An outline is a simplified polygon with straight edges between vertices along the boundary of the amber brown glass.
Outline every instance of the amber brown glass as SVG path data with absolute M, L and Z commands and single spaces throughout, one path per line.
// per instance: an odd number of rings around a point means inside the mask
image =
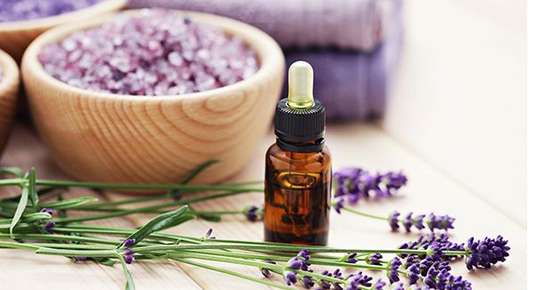
M 266 155 L 265 198 L 264 218 L 265 236 L 266 241 L 314 245 L 326 245 L 328 239 L 331 184 L 331 156 L 326 146 L 318 152 L 291 152 L 283 149 L 275 143 L 268 150 Z

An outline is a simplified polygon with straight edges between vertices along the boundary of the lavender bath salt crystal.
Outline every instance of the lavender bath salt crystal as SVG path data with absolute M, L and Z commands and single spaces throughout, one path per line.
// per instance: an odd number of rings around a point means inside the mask
M 51 44 L 43 48 L 39 56 L 39 60 L 48 74 L 70 85 L 88 90 L 127 95 L 151 95 L 155 96 L 184 94 L 214 89 L 235 83 L 247 78 L 255 73 L 258 67 L 256 54 L 241 39 L 226 35 L 222 30 L 212 26 L 194 22 L 178 13 L 161 10 L 146 10 L 140 14 L 122 14 L 97 28 L 75 33 L 58 43 Z
M 82 9 L 93 5 L 104 0 L 0 0 L 0 23 L 4 22 L 8 22 L 35 19 L 58 15 L 73 11 Z

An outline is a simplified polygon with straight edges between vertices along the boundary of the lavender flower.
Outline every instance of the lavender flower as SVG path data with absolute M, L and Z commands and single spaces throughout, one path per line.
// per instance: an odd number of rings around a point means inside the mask
M 400 213 L 396 211 L 393 211 L 389 216 L 388 220 L 392 231 L 398 231 L 399 227 L 399 217 Z
M 381 265 L 381 261 L 383 257 L 380 253 L 376 253 L 368 256 L 366 261 L 368 264 L 375 265 Z
M 254 222 L 259 221 L 263 219 L 263 211 L 261 207 L 253 206 L 247 206 L 243 211 L 244 214 L 248 221 Z
M 267 278 L 271 278 L 272 276 L 270 269 L 265 268 L 261 268 L 261 272 L 264 277 Z M 272 260 L 266 259 L 268 260 L 264 260 L 264 262 L 271 264 L 276 264 L 276 262 Z
M 339 214 L 341 214 L 341 209 L 344 208 L 344 198 L 340 196 L 334 199 L 334 207 L 335 211 Z
M 427 225 L 431 231 L 434 231 L 434 229 L 439 229 L 447 231 L 449 229 L 453 229 L 453 223 L 456 219 L 447 215 L 439 216 L 435 215 L 431 212 L 428 217 Z
M 475 241 L 472 237 L 468 240 L 466 248 L 470 254 L 466 260 L 466 265 L 469 270 L 473 270 L 476 268 L 490 268 L 499 262 L 504 262 L 509 255 L 510 246 L 507 246 L 508 241 L 503 239 L 500 235 L 493 239 L 487 237 L 482 240 Z
M 272 275 L 269 269 L 265 268 L 262 268 L 260 269 L 262 274 L 265 278 L 271 278 L 272 276 Z
M 405 290 L 404 284 L 401 282 L 396 282 L 398 283 L 394 283 L 391 285 L 391 289 L 396 290 Z
M 304 261 L 308 261 L 310 258 L 310 251 L 306 249 L 303 249 L 298 252 L 297 256 L 302 258 Z
M 346 168 L 342 168 L 335 172 L 333 176 L 336 190 L 335 195 L 336 197 L 343 196 L 353 205 L 363 198 L 367 199 L 372 195 L 377 198 L 389 197 L 395 193 L 407 183 L 407 177 L 400 172 L 390 172 L 383 174 L 371 174 L 367 171 L 356 167 L 348 167 Z
M 357 258 L 356 260 L 357 253 L 350 253 L 350 254 L 346 256 L 344 260 L 345 260 L 346 263 L 351 263 L 353 264 L 358 262 Z
M 211 239 L 215 239 L 215 236 L 211 235 L 213 234 L 213 229 L 211 228 L 209 228 L 206 233 L 204 237 L 204 239 L 208 240 Z
M 416 284 L 420 277 L 420 270 L 418 265 L 416 264 L 412 264 L 411 266 L 407 268 L 408 276 L 410 285 L 411 284 Z
M 123 257 L 126 264 L 131 264 L 135 259 L 134 255 L 134 251 L 132 249 L 126 248 L 123 252 Z
M 284 274 L 284 280 L 285 282 L 288 286 L 293 285 L 297 282 L 297 275 L 293 272 L 289 271 L 285 271 Z
M 54 209 L 50 208 L 43 208 L 39 211 L 42 213 L 47 213 L 52 216 L 54 215 L 55 211 Z
M 135 239 L 127 239 L 123 241 L 123 245 L 125 248 L 129 248 L 133 246 L 135 243 Z
M 387 274 L 390 282 L 392 283 L 397 282 L 400 280 L 399 277 L 399 271 L 398 273 L 399 268 L 402 264 L 400 258 L 396 257 L 394 257 L 391 261 L 389 265 L 389 268 Z
M 306 289 L 310 289 L 314 286 L 314 282 L 312 278 L 309 276 L 304 276 L 302 280 L 303 284 L 303 287 Z
M 304 263 L 297 257 L 292 257 L 288 262 L 288 267 L 294 270 L 300 270 L 302 267 Z
M 414 215 L 410 211 L 401 221 L 399 218 L 400 214 L 397 210 L 391 213 L 388 219 L 389 223 L 391 227 L 392 231 L 397 231 L 400 227 L 399 223 L 403 226 L 406 232 L 410 232 L 412 227 L 414 227 L 420 230 L 427 227 L 433 232 L 437 229 L 446 231 L 454 228 L 453 224 L 456 219 L 447 215 L 443 215 L 439 216 L 431 213 L 427 216 L 423 214 Z
M 382 279 L 378 279 L 374 285 L 373 288 L 376 290 L 383 290 L 386 285 L 386 284 Z
M 44 225 L 43 230 L 48 233 L 49 233 L 49 234 L 53 232 L 53 229 L 55 226 L 56 225 L 54 221 L 49 221 Z

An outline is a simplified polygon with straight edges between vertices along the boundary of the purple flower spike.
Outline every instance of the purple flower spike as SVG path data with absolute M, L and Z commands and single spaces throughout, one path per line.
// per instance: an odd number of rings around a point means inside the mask
M 367 263 L 373 265 L 381 265 L 381 260 L 383 257 L 380 253 L 376 253 L 371 255 L 367 257 Z
M 133 255 L 125 255 L 124 258 L 124 260 L 126 264 L 130 264 L 134 262 L 135 259 Z
M 509 255 L 510 247 L 507 245 L 508 241 L 504 240 L 502 236 L 498 236 L 497 238 L 493 239 L 487 237 L 480 241 L 475 241 L 472 237 L 468 240 L 466 248 L 470 254 L 466 260 L 466 265 L 469 270 L 473 270 L 477 268 L 490 268 L 499 262 L 504 262 Z
M 43 228 L 44 230 L 45 231 L 50 234 L 51 233 L 53 232 L 53 229 L 55 226 L 56 225 L 55 222 L 51 221 L 48 221 Z
M 377 290 L 383 290 L 385 288 L 386 284 L 382 279 L 378 279 L 374 285 L 374 289 Z
M 386 187 L 393 190 L 398 190 L 402 187 L 406 185 L 408 181 L 407 177 L 401 172 L 388 172 L 382 177 L 385 181 L 386 183 Z
M 123 245 L 125 248 L 129 248 L 132 247 L 135 243 L 135 239 L 126 239 L 125 241 L 124 239 Z
M 337 213 L 340 214 L 341 214 L 341 211 L 344 207 L 344 198 L 340 196 L 335 198 L 334 208 Z
M 288 286 L 293 285 L 297 282 L 297 275 L 293 272 L 289 271 L 285 271 L 284 274 L 284 280 L 285 282 Z
M 400 280 L 399 277 L 399 273 L 398 271 L 402 263 L 400 259 L 401 258 L 395 257 L 391 260 L 389 267 L 388 276 L 390 282 L 392 283 L 397 282 Z
M 54 215 L 55 211 L 54 209 L 50 208 L 43 208 L 39 211 L 42 213 L 47 213 L 52 216 Z
M 399 219 L 400 213 L 396 211 L 395 211 L 391 213 L 388 220 L 389 220 L 390 228 L 391 226 L 392 231 L 398 231 L 399 227 Z
M 417 264 L 412 264 L 407 270 L 410 284 L 416 284 L 420 277 L 420 270 Z
M 453 223 L 456 219 L 447 215 L 439 216 L 435 215 L 431 212 L 428 216 L 428 220 L 427 222 L 428 228 L 432 231 L 434 231 L 434 229 L 439 229 L 447 231 L 448 229 L 452 229 L 454 228 Z
M 395 193 L 407 183 L 407 178 L 400 172 L 389 172 L 385 174 L 371 174 L 367 171 L 356 167 L 350 167 L 346 168 L 342 168 L 336 171 L 333 176 L 334 184 L 336 189 L 335 193 L 335 197 L 344 196 L 350 204 L 356 204 L 361 199 L 368 199 L 372 194 L 377 198 L 382 198 L 391 196 Z
M 306 249 L 303 249 L 298 252 L 297 256 L 302 258 L 304 261 L 308 261 L 310 258 L 310 251 Z
M 345 261 L 347 263 L 351 263 L 353 264 L 358 262 L 357 258 L 356 260 L 357 253 L 352 253 L 348 255 L 347 254 Z
M 297 257 L 292 257 L 288 262 L 288 267 L 294 270 L 300 270 L 303 266 L 304 263 Z
M 309 276 L 304 276 L 302 281 L 303 283 L 303 287 L 306 289 L 310 289 L 314 286 L 314 282 L 312 278 Z
M 128 248 L 126 248 L 123 252 L 123 257 L 126 264 L 130 264 L 135 260 L 134 255 L 134 251 Z
M 397 210 L 391 213 L 388 219 L 389 223 L 391 227 L 392 231 L 397 231 L 400 227 L 399 223 L 404 227 L 406 232 L 410 232 L 413 226 L 419 230 L 420 230 L 426 227 L 430 229 L 433 233 L 436 229 L 446 231 L 454 228 L 453 224 L 456 219 L 447 215 L 443 215 L 439 216 L 431 213 L 427 216 L 423 214 L 419 214 L 415 216 L 410 212 L 401 220 L 399 220 L 400 213 Z
M 246 208 L 245 207 L 244 212 L 245 216 L 249 221 L 254 222 L 259 221 L 263 219 L 263 213 L 262 208 L 255 206 L 250 206 Z

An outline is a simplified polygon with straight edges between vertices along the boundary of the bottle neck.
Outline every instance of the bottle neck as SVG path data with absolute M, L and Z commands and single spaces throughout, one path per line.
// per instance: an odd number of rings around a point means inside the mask
M 321 138 L 313 140 L 307 141 L 296 141 L 287 139 L 277 135 L 276 144 L 283 150 L 291 152 L 299 152 L 303 153 L 318 152 L 322 151 L 324 147 L 325 143 L 325 139 L 321 137 Z

